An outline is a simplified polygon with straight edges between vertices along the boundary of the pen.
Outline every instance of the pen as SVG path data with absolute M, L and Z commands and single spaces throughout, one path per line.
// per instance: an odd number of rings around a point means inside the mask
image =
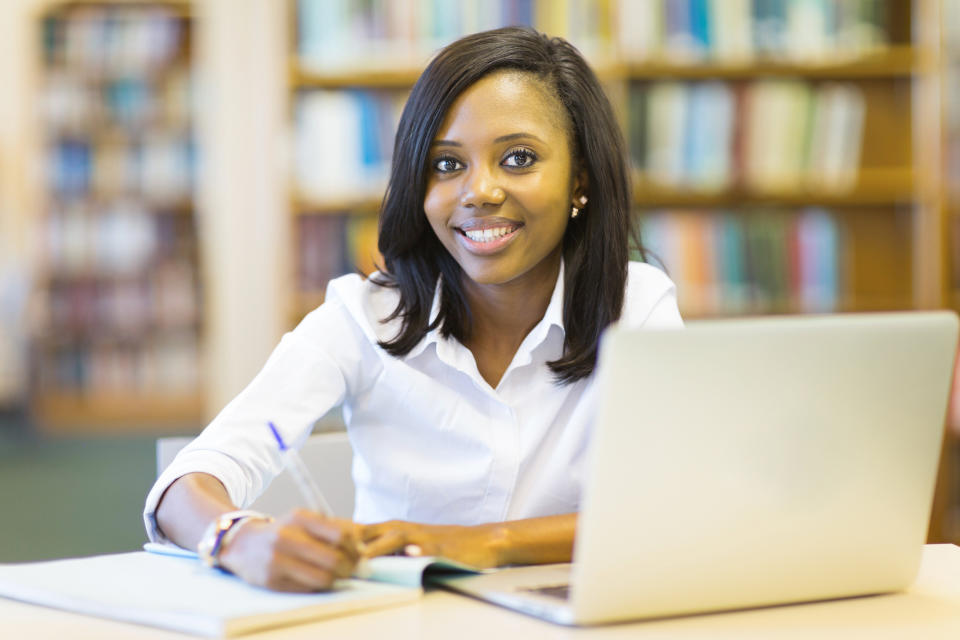
M 285 467 L 293 477 L 310 510 L 319 512 L 328 517 L 333 517 L 333 511 L 297 451 L 288 447 L 273 422 L 269 420 L 268 425 L 278 444 Z M 368 578 L 371 571 L 365 558 L 366 546 L 361 540 L 356 540 L 356 547 L 361 557 L 354 571 L 354 577 L 363 578 Z
M 333 517 L 333 511 L 297 451 L 288 447 L 273 422 L 269 420 L 268 425 L 277 442 L 285 466 L 294 479 L 307 505 L 311 510 L 319 512 L 328 517 Z M 357 540 L 356 545 L 361 557 L 354 571 L 354 577 L 369 578 L 370 572 L 365 556 L 366 546 L 361 540 Z
M 332 509 L 320 490 L 297 451 L 288 447 L 273 422 L 269 421 L 268 425 L 278 444 L 284 464 L 296 483 L 305 501 L 308 508 L 329 517 L 333 516 Z

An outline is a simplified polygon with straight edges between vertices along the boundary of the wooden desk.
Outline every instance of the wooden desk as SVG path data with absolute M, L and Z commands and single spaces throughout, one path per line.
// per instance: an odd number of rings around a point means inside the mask
M 916 583 L 905 593 L 646 622 L 581 629 L 563 628 L 500 608 L 441 591 L 431 591 L 418 603 L 264 632 L 241 637 L 259 640 L 290 640 L 332 638 L 416 638 L 506 640 L 514 638 L 640 639 L 782 639 L 833 638 L 874 640 L 901 639 L 917 640 L 960 639 L 960 547 L 949 545 L 929 545 L 924 549 L 923 563 Z M 79 615 L 0 599 L 0 639 L 137 640 L 187 638 L 182 634 Z

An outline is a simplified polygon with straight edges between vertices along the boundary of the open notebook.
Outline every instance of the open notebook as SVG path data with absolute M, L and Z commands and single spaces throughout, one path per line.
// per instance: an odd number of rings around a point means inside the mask
M 369 579 L 340 580 L 332 591 L 309 594 L 291 594 L 274 592 L 251 586 L 232 575 L 203 567 L 192 553 L 159 553 L 155 546 L 151 552 L 136 552 L 41 562 L 0 565 L 0 596 L 70 611 L 212 637 L 230 636 L 364 610 L 411 602 L 420 597 L 425 574 L 434 571 L 470 571 L 470 567 L 435 558 L 382 557 L 369 560 Z

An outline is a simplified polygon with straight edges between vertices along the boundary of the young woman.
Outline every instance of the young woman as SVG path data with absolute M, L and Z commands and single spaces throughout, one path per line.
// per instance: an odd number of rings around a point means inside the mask
M 146 500 L 145 519 L 150 537 L 204 550 L 209 559 L 254 584 L 285 590 L 321 590 L 352 570 L 359 557 L 393 553 L 415 543 L 427 555 L 442 555 L 477 566 L 570 561 L 574 537 L 582 466 L 596 405 L 594 374 L 599 336 L 610 323 L 659 328 L 681 326 L 674 286 L 662 272 L 647 264 L 629 262 L 630 190 L 622 138 L 609 103 L 592 71 L 571 44 L 524 28 L 507 28 L 466 36 L 436 55 L 414 87 L 398 127 L 391 177 L 381 211 L 379 242 L 385 269 L 366 280 L 353 274 L 331 281 L 325 302 L 282 340 L 257 377 L 162 474 Z M 341 404 L 355 456 L 356 506 L 353 523 L 302 510 L 278 519 L 234 510 L 251 502 L 283 467 L 268 421 L 275 422 L 287 442 L 302 443 L 317 418 Z

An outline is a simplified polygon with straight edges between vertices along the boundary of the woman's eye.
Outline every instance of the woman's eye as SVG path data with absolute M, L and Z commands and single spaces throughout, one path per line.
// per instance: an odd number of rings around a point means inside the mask
M 440 173 L 447 173 L 455 171 L 461 168 L 459 161 L 454 158 L 448 157 L 443 157 L 434 161 L 434 169 Z
M 505 166 L 520 168 L 525 168 L 533 164 L 537 158 L 531 151 L 521 149 L 511 152 L 504 161 Z

